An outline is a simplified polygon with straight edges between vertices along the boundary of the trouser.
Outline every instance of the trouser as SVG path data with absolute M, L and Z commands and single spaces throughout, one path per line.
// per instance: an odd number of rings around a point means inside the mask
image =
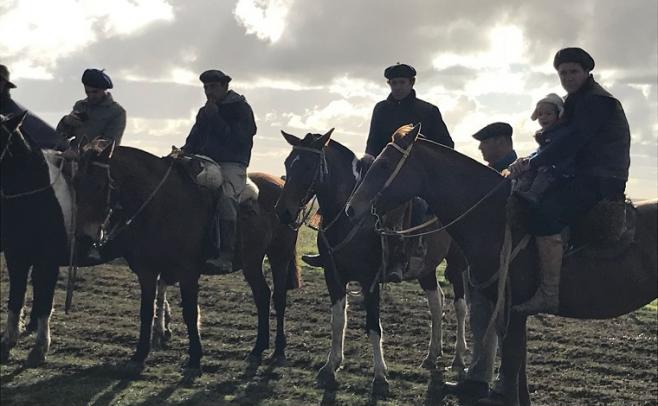
M 219 231 L 218 236 L 218 245 L 220 252 L 233 251 L 235 240 L 235 235 L 239 206 L 239 196 L 245 188 L 246 182 L 246 168 L 244 165 L 235 163 L 221 163 L 220 165 L 222 170 L 223 180 L 217 204 L 216 217 L 216 227 Z
M 464 284 L 466 288 L 466 298 L 469 303 L 469 318 L 472 334 L 472 355 L 470 364 L 468 368 L 466 379 L 486 383 L 492 382 L 497 349 L 502 354 L 502 335 L 496 323 L 487 336 L 485 336 L 488 325 L 494 310 L 495 304 L 486 298 L 479 290 L 472 287 L 469 282 L 465 272 L 464 274 Z M 504 393 L 505 383 L 501 374 L 497 375 L 493 389 L 499 393 Z

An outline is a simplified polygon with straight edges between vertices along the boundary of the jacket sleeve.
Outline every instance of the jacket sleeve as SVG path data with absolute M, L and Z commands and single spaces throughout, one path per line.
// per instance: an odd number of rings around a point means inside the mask
M 381 151 L 385 147 L 386 143 L 382 141 L 380 125 L 380 109 L 378 103 L 373 110 L 370 126 L 369 133 L 367 140 L 365 153 L 376 157 Z
M 222 117 L 219 113 L 208 116 L 208 123 L 213 135 L 223 142 L 229 139 L 235 139 L 241 141 L 246 141 L 252 138 L 256 133 L 256 126 L 253 112 L 250 106 L 246 102 L 240 104 L 237 108 L 237 116 L 235 120 L 228 121 Z
M 612 112 L 614 106 L 615 100 L 610 98 L 597 96 L 590 96 L 579 104 L 574 111 L 573 120 L 568 126 L 556 128 L 556 129 L 546 133 L 546 137 L 550 137 L 553 140 L 535 156 L 529 162 L 531 168 L 535 169 L 541 166 L 550 165 L 567 157 L 574 155 L 599 133 L 605 122 Z
M 454 143 L 442 118 L 440 111 L 436 106 L 432 106 L 429 116 L 427 119 L 428 128 L 425 132 L 421 126 L 421 132 L 429 139 L 454 149 Z
M 193 154 L 199 152 L 200 142 L 200 138 L 202 134 L 201 128 L 202 126 L 201 119 L 202 112 L 200 109 L 196 117 L 195 122 L 189 133 L 187 137 L 184 145 L 182 148 L 185 152 Z
M 126 112 L 122 107 L 118 106 L 118 110 L 117 114 L 111 119 L 101 136 L 107 140 L 114 141 L 116 146 L 119 146 L 126 126 Z

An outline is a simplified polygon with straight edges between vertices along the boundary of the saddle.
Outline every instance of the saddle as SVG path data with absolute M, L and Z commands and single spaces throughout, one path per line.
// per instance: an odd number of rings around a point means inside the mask
M 582 255 L 602 259 L 613 258 L 625 251 L 635 238 L 636 216 L 636 209 L 629 199 L 623 200 L 603 200 L 598 203 L 583 217 L 563 231 L 562 235 L 565 246 L 565 256 L 578 252 Z M 507 207 L 507 217 L 513 234 L 522 235 L 528 234 L 529 209 L 526 203 L 513 194 L 508 200 Z
M 172 153 L 168 156 L 179 162 L 191 180 L 199 187 L 216 191 L 220 189 L 223 183 L 224 179 L 220 165 L 209 157 L 203 155 L 191 154 L 187 154 L 175 147 L 172 147 Z M 257 202 L 259 191 L 258 186 L 247 177 L 245 187 L 238 196 L 238 200 L 240 204 Z

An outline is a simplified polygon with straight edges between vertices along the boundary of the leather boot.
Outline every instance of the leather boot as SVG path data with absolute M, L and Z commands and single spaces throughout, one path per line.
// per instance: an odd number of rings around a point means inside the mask
M 208 260 L 206 262 L 207 267 L 211 270 L 212 274 L 228 274 L 234 272 L 233 265 L 234 248 L 235 246 L 236 222 L 229 220 L 219 220 L 220 243 L 219 256 Z
M 530 315 L 541 313 L 546 313 L 557 314 L 559 307 L 559 294 L 560 274 L 562 265 L 563 249 L 561 234 L 547 236 L 536 236 L 536 243 L 538 250 L 539 262 L 539 266 L 541 277 L 541 282 L 539 287 L 532 298 L 523 304 L 515 306 L 513 310 Z

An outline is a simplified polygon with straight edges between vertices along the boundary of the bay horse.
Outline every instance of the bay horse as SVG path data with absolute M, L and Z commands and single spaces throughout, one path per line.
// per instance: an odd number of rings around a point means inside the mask
M 503 254 L 525 237 L 518 232 L 510 233 L 506 215 L 506 206 L 512 183 L 495 171 L 453 150 L 418 137 L 419 127 L 415 126 L 413 130 L 389 143 L 376 160 L 362 183 L 353 194 L 346 209 L 348 216 L 357 217 L 367 214 L 374 204 L 377 211 L 385 211 L 414 196 L 418 195 L 427 201 L 432 211 L 446 224 L 451 235 L 463 251 L 470 265 L 470 282 L 495 301 L 504 292 L 506 268 L 510 283 L 512 304 L 523 303 L 531 297 L 539 284 L 538 255 L 532 244 L 520 249 L 509 265 L 505 263 L 512 256 Z M 616 317 L 636 310 L 658 297 L 657 228 L 658 200 L 639 203 L 636 207 L 637 222 L 633 241 L 612 258 L 593 257 L 581 251 L 565 256 L 561 275 L 559 316 L 583 319 L 602 319 Z M 503 341 L 501 371 L 508 385 L 504 394 L 505 405 L 530 404 L 526 372 L 527 341 L 526 330 L 527 316 L 512 310 L 507 317 L 507 333 Z
M 353 189 L 360 180 L 360 162 L 353 152 L 339 143 L 330 139 L 333 129 L 323 135 L 309 133 L 302 139 L 282 131 L 282 136 L 293 147 L 285 162 L 287 180 L 275 208 L 283 224 L 293 224 L 304 207 L 315 194 L 322 213 L 322 227 L 317 240 L 318 248 L 325 262 L 324 275 L 332 306 L 332 345 L 325 365 L 320 370 L 317 377 L 320 386 L 330 386 L 336 383 L 335 374 L 342 362 L 347 309 L 346 294 L 346 284 L 351 281 L 359 282 L 363 294 L 366 311 L 366 333 L 370 338 L 373 350 L 374 364 L 373 392 L 383 394 L 388 390 L 387 371 L 382 348 L 382 330 L 380 322 L 380 291 L 378 275 L 382 260 L 382 249 L 380 237 L 375 231 L 373 216 L 361 225 L 354 225 L 343 213 L 343 209 Z M 458 324 L 455 355 L 452 368 L 463 374 L 464 363 L 463 358 L 466 348 L 464 325 L 466 311 L 461 266 L 466 266 L 462 256 L 450 242 L 448 234 L 434 234 L 426 241 L 432 252 L 425 260 L 425 267 L 418 280 L 426 295 L 431 315 L 431 333 L 428 353 L 421 366 L 430 369 L 435 368 L 437 359 L 442 353 L 442 318 L 444 297 L 436 277 L 436 268 L 451 247 L 446 275 L 454 287 Z
M 182 165 L 170 157 L 160 158 L 139 149 L 111 145 L 101 150 L 89 148 L 81 154 L 75 184 L 78 211 L 77 234 L 98 238 L 103 224 L 109 222 L 115 227 L 117 244 L 132 271 L 136 273 L 141 287 L 140 332 L 137 347 L 127 366 L 128 372 L 141 372 L 150 349 L 156 281 L 159 276 L 169 284 L 179 282 L 183 316 L 188 331 L 189 345 L 185 374 L 195 376 L 201 372 L 202 345 L 199 333 L 198 282 L 206 255 L 207 240 L 214 215 L 215 204 L 212 194 L 192 182 Z M 269 316 L 271 291 L 264 277 L 262 267 L 264 256 L 268 257 L 273 274 L 274 288 L 274 304 L 277 320 L 274 360 L 284 362 L 286 341 L 284 324 L 287 290 L 299 287 L 300 277 L 295 252 L 297 233 L 289 228 L 280 224 L 274 212 L 274 205 L 282 186 L 282 181 L 268 175 L 259 173 L 249 175 L 259 188 L 258 200 L 248 209 L 241 205 L 240 213 L 238 250 L 244 276 L 251 288 L 258 312 L 258 336 L 247 360 L 258 362 L 269 345 Z M 236 259 L 234 266 L 240 265 Z

